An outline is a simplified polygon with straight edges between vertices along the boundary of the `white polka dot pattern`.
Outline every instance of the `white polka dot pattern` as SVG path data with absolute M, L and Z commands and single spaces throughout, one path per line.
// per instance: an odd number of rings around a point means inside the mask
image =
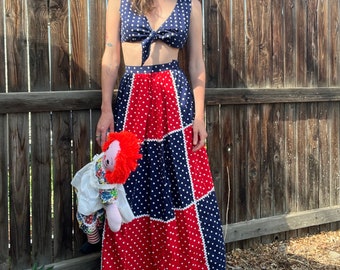
M 128 0 L 121 0 L 120 15 L 121 13 L 121 42 L 129 42 L 142 41 L 142 66 L 150 54 L 150 47 L 151 43 L 157 40 L 161 40 L 170 46 L 176 48 L 182 48 L 187 40 L 190 22 L 191 4 L 191 0 L 178 0 L 171 14 L 158 29 L 152 29 L 146 16 L 140 15 L 133 11 L 131 7 L 131 2 Z
M 139 163 L 137 170 L 131 174 L 125 185 L 127 198 L 136 217 L 132 222 L 123 225 L 119 232 L 113 233 L 107 226 L 104 235 L 102 254 L 102 269 L 125 269 L 132 270 L 137 269 L 172 270 L 177 269 L 194 270 L 213 269 L 220 270 L 225 269 L 225 251 L 219 215 L 208 160 L 205 148 L 197 152 L 192 152 L 192 123 L 194 116 L 193 96 L 188 81 L 179 67 L 177 60 L 167 64 L 151 66 L 126 67 L 126 72 L 122 78 L 115 107 L 115 131 L 125 130 L 134 132 L 142 142 L 141 149 L 143 156 Z

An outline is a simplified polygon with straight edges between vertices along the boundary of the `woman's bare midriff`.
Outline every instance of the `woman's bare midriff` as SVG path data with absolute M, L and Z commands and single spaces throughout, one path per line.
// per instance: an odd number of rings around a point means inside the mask
M 150 53 L 149 57 L 144 64 L 144 66 L 162 64 L 171 62 L 173 60 L 178 60 L 178 55 L 179 49 L 171 47 L 161 41 L 157 41 L 151 44 Z M 124 62 L 125 66 L 140 66 L 142 61 L 142 51 L 141 42 L 123 42 L 122 47 Z

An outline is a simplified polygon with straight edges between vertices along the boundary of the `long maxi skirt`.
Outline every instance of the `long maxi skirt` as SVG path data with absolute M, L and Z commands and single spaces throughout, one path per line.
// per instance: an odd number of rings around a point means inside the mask
M 191 270 L 200 270 L 209 269 L 224 270 L 226 266 L 225 249 L 220 218 L 211 174 L 205 147 L 196 152 L 192 152 L 192 124 L 194 116 L 194 104 L 193 95 L 189 84 L 177 61 L 173 61 L 168 64 L 136 67 L 128 66 L 120 84 L 115 109 L 115 131 L 127 130 L 136 133 L 142 142 L 141 152 L 143 156 L 139 163 L 137 170 L 131 174 L 125 185 L 125 189 L 129 203 L 136 217 L 132 222 L 123 225 L 119 232 L 113 233 L 106 224 L 103 236 L 102 259 L 102 269 L 137 270 L 172 270 L 176 269 Z

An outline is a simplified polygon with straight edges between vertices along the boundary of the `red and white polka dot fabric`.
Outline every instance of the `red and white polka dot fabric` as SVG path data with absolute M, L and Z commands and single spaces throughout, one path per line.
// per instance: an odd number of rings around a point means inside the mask
M 192 123 L 194 116 L 194 108 L 193 97 L 189 84 L 176 61 L 164 65 L 133 67 L 126 67 L 126 72 L 121 81 L 115 108 L 115 131 L 126 130 L 136 133 L 142 143 L 141 152 L 143 156 L 136 171 L 132 173 L 124 186 L 127 194 L 127 198 L 136 217 L 132 222 L 123 225 L 119 232 L 113 233 L 106 224 L 104 234 L 102 253 L 102 269 L 106 270 L 110 269 L 143 270 L 151 269 L 158 270 L 168 270 L 183 269 L 188 270 L 225 269 L 225 249 L 217 204 L 206 151 L 202 149 L 197 152 L 192 152 Z

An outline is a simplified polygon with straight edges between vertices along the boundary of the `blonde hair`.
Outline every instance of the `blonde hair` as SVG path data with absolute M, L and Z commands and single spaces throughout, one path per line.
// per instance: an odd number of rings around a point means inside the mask
M 129 0 L 131 1 L 133 10 L 135 10 L 139 13 L 144 15 L 150 12 L 151 12 L 154 7 L 153 4 L 153 0 Z

